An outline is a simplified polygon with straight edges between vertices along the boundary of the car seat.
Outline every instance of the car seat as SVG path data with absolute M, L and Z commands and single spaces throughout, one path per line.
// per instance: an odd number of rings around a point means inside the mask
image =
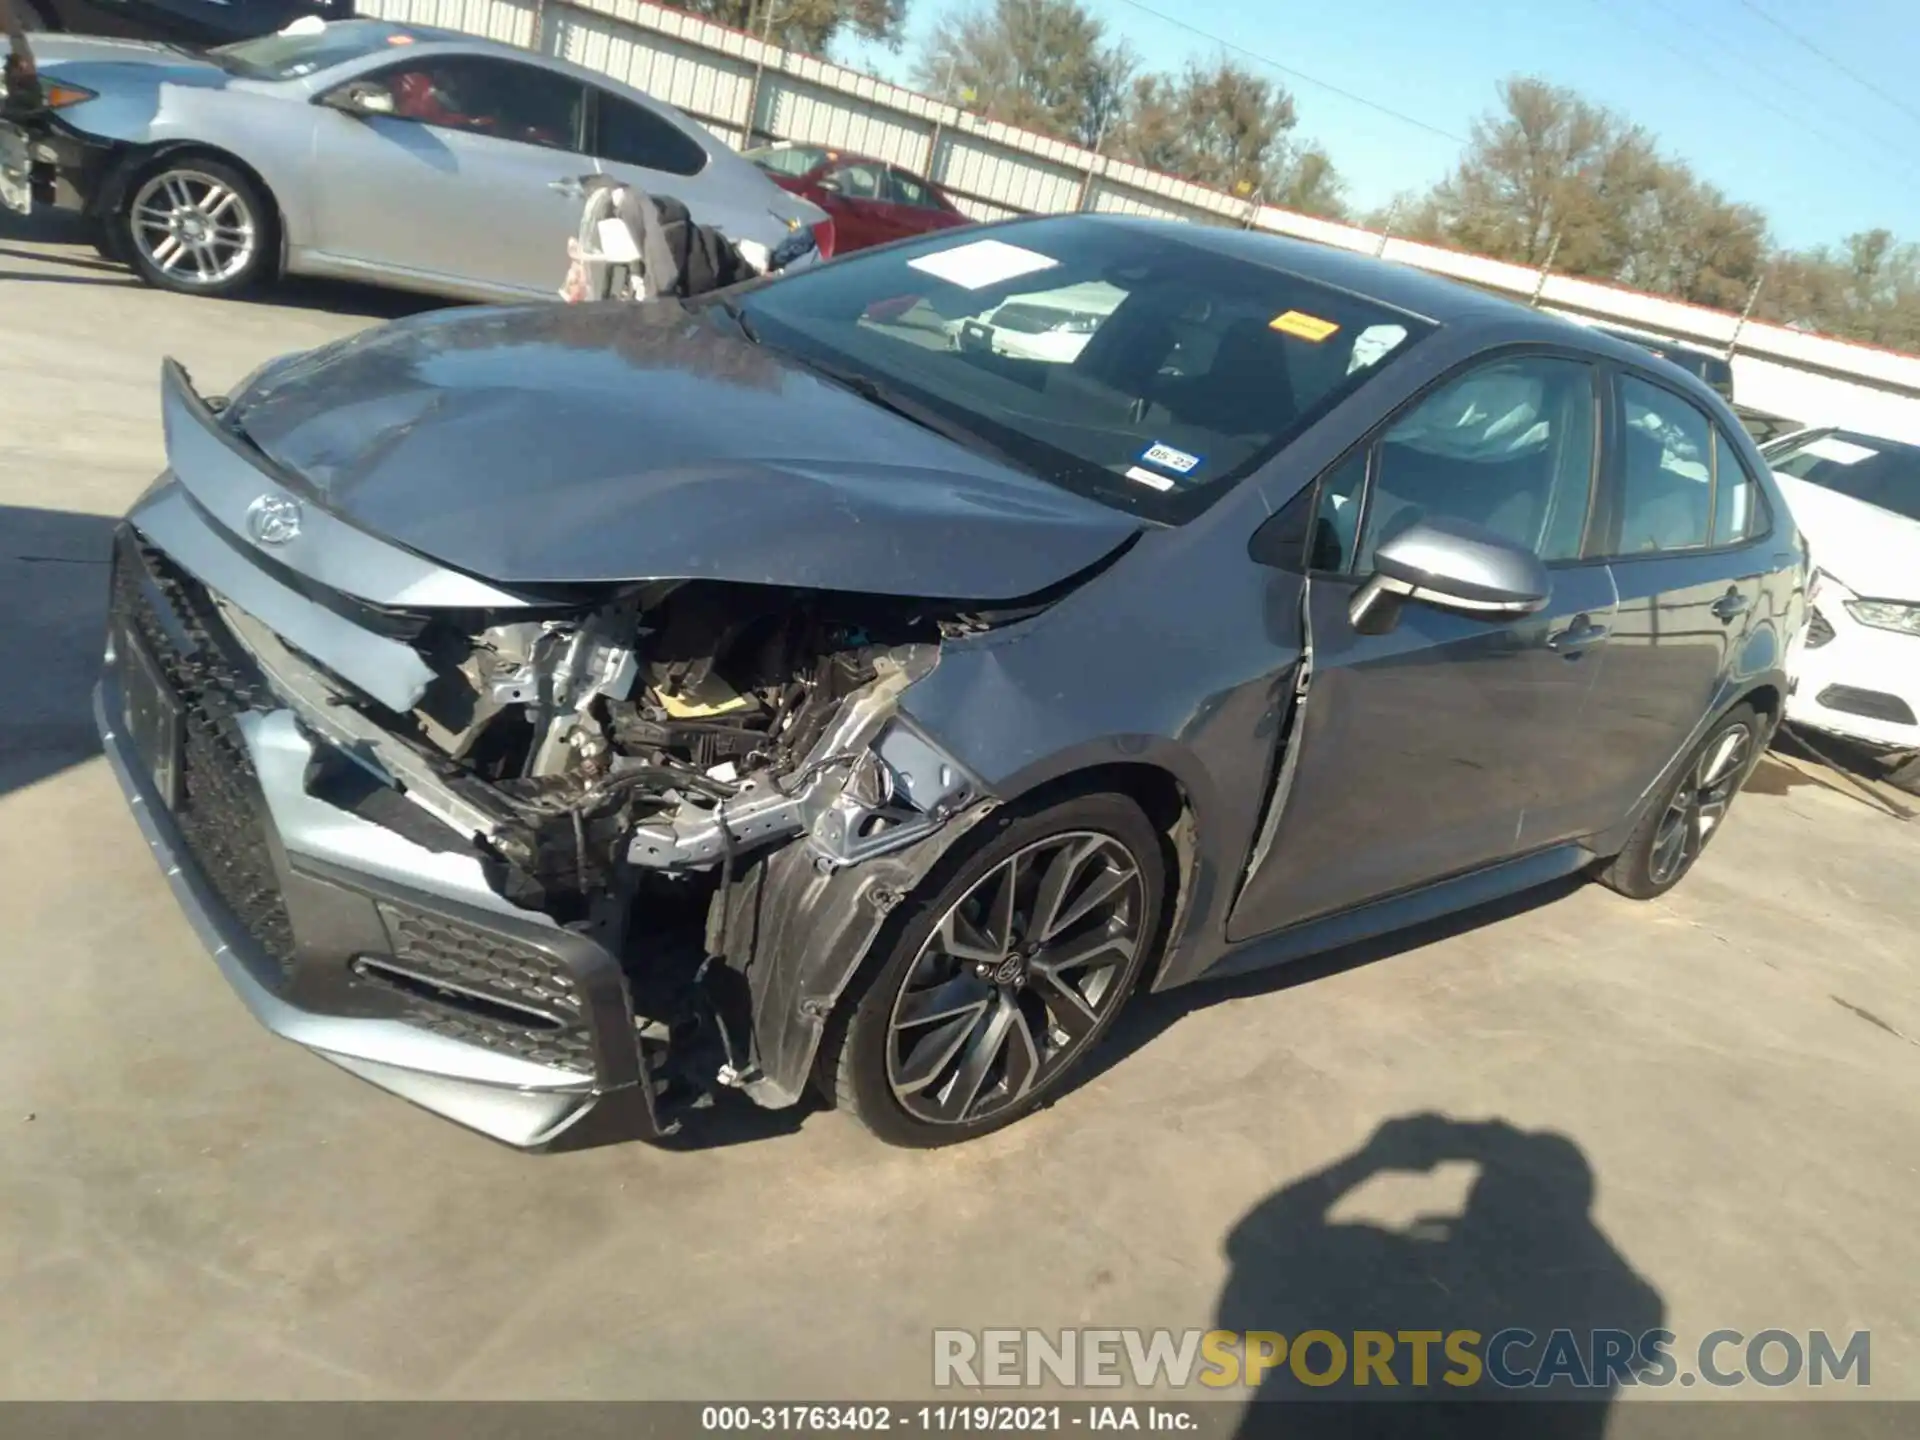
M 1221 334 L 1211 364 L 1205 374 L 1166 379 L 1156 389 L 1156 399 L 1177 422 L 1225 434 L 1277 434 L 1289 428 L 1298 410 L 1284 349 L 1286 342 L 1258 318 L 1244 318 L 1229 325 Z
M 389 85 L 395 101 L 395 115 L 425 123 L 453 126 L 466 126 L 468 119 L 444 104 L 430 74 L 425 71 L 408 71 L 394 78 Z
M 1625 476 L 1622 490 L 1620 552 L 1630 554 L 1696 547 L 1707 541 L 1710 486 L 1703 480 L 1692 479 L 1665 466 L 1666 446 L 1660 438 L 1640 429 L 1628 426 L 1624 444 Z

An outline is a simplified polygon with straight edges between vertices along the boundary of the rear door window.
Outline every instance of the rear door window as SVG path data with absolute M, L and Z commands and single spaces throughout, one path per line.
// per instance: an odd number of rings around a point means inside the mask
M 927 185 L 916 178 L 890 166 L 885 175 L 884 197 L 891 203 L 926 209 L 939 209 L 943 208 Z
M 665 117 L 602 89 L 596 92 L 597 121 L 593 152 L 598 158 L 674 175 L 691 176 L 703 171 L 709 156 L 700 144 Z
M 1617 551 L 1626 556 L 1705 547 L 1709 542 L 1712 499 L 1713 429 L 1705 413 L 1676 394 L 1632 375 L 1624 375 L 1620 387 L 1624 425 L 1622 436 L 1622 474 Z

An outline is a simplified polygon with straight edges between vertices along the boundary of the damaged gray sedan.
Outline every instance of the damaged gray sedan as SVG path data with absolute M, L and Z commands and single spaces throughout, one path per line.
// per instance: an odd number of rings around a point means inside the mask
M 1246 233 L 1080 215 L 904 243 L 777 282 L 687 302 L 452 311 L 409 319 L 264 367 L 223 400 L 202 398 L 171 362 L 162 377 L 168 467 L 119 530 L 98 725 L 148 841 L 227 979 L 266 1026 L 384 1088 L 519 1147 L 673 1131 L 722 1086 L 779 1108 L 818 1088 L 891 1142 L 928 1146 L 988 1132 L 1056 1095 L 1133 994 L 1286 960 L 1589 868 L 1630 896 L 1664 892 L 1709 842 L 1780 712 L 1784 642 L 1801 621 L 1803 553 L 1762 462 L 1718 396 L 1628 345 L 1390 265 Z M 1011 309 L 1080 327 L 1058 347 L 956 343 Z

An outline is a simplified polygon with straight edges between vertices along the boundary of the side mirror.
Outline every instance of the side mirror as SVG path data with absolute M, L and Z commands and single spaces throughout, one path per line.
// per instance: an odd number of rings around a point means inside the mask
M 370 81 L 361 81 L 351 83 L 323 97 L 321 103 L 350 115 L 360 116 L 391 115 L 397 110 L 394 97 L 386 87 Z
M 1354 596 L 1349 613 L 1355 628 L 1369 633 L 1380 628 L 1382 602 L 1396 596 L 1491 619 L 1510 618 L 1536 613 L 1548 603 L 1552 583 L 1539 557 L 1527 548 L 1481 527 L 1460 521 L 1436 517 L 1416 523 L 1376 548 L 1374 573 Z
M 826 193 L 834 195 L 840 195 L 844 193 L 844 185 L 837 179 L 826 177 L 817 182 L 817 188 Z

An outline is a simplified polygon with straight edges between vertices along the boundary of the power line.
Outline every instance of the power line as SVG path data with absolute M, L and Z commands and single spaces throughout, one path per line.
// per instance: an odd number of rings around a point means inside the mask
M 1727 75 L 1706 62 L 1697 53 L 1681 49 L 1653 27 L 1638 20 L 1632 15 L 1614 11 L 1602 0 L 1591 0 L 1603 13 L 1625 20 L 1692 70 L 1710 77 L 1737 94 L 1747 103 L 1754 104 L 1842 149 L 1851 148 L 1846 140 L 1781 107 L 1773 98 Z M 1920 169 L 1916 169 L 1906 151 L 1876 131 L 1862 128 L 1860 134 L 1898 157 L 1905 172 L 1920 178 Z
M 1839 60 L 1823 48 L 1776 18 L 1751 0 L 1737 0 L 1743 7 L 1854 82 L 1915 120 L 1920 122 L 1920 112 Z
M 1431 124 L 1300 70 L 1288 66 L 1206 30 L 1160 11 L 1138 0 L 1118 0 L 1123 4 L 1181 30 L 1219 45 L 1299 81 L 1336 95 L 1393 119 L 1461 145 L 1470 144 L 1466 137 Z

